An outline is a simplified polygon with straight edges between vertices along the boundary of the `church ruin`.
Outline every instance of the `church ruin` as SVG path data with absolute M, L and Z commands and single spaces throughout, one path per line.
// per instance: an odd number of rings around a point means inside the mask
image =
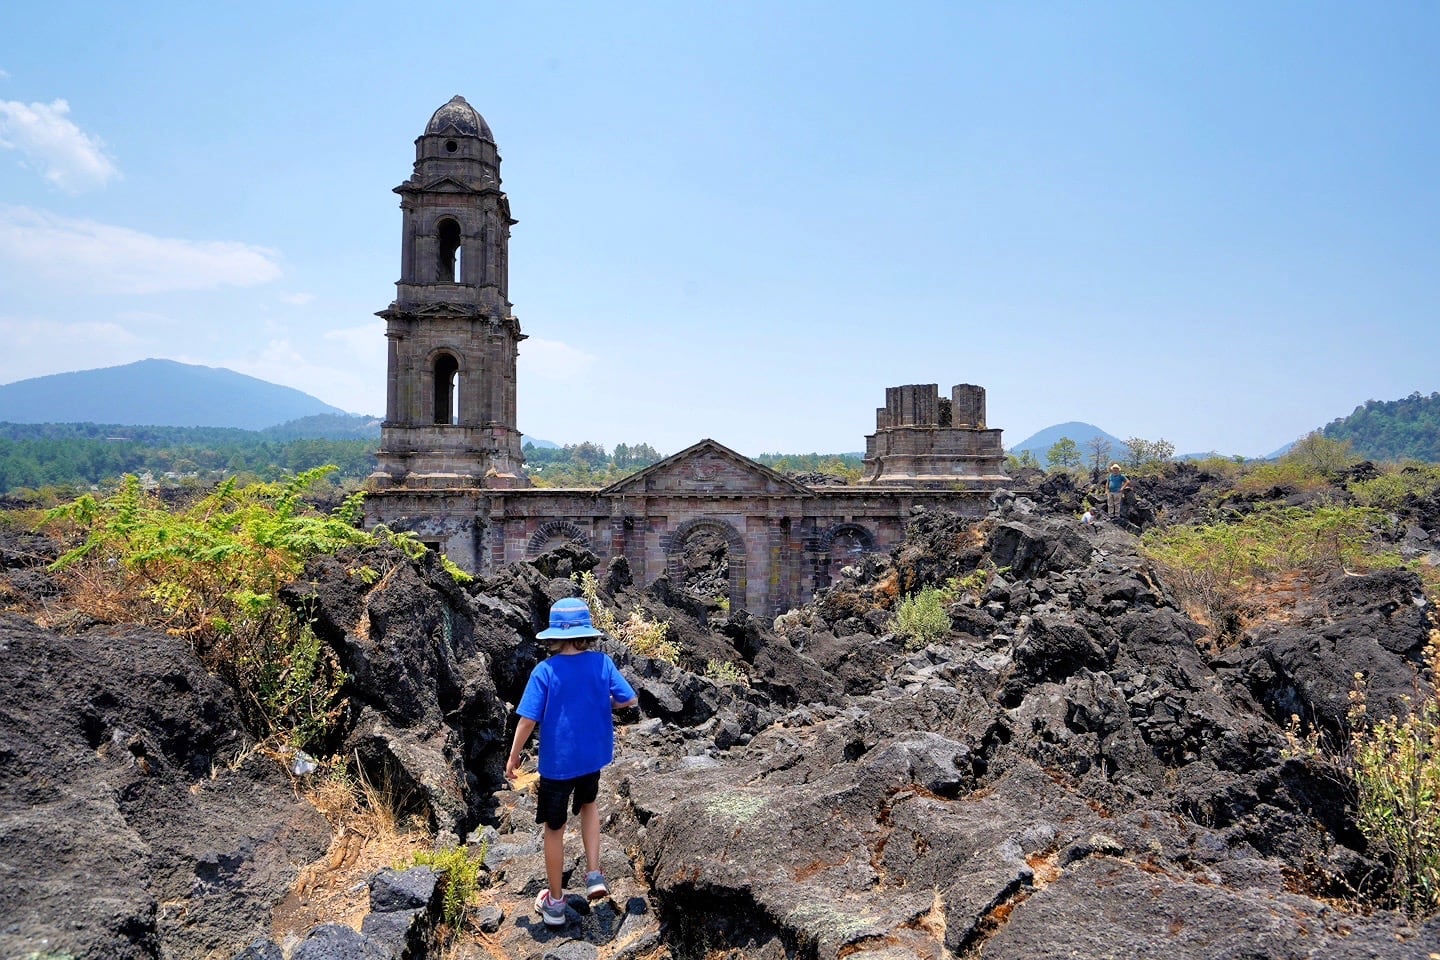
M 637 582 L 647 583 L 663 575 L 683 582 L 682 557 L 698 537 L 723 546 L 730 607 L 769 617 L 801 604 L 830 583 L 841 567 L 866 553 L 888 550 L 902 539 L 906 520 L 916 508 L 945 508 L 979 515 L 992 492 L 1006 482 L 1000 430 L 986 427 L 984 389 L 963 383 L 942 398 L 935 383 L 887 388 L 874 433 L 866 438 L 865 475 L 859 484 L 806 486 L 707 438 L 603 489 L 534 488 L 525 474 L 516 406 L 516 364 L 523 335 L 508 298 L 508 241 L 514 220 L 500 184 L 500 156 L 487 122 L 459 95 L 435 112 L 417 142 L 413 173 L 400 187 L 402 218 L 401 272 L 395 301 L 383 312 L 388 343 L 386 410 L 376 472 L 370 478 L 366 521 L 412 532 L 468 571 L 481 574 L 574 540 L 606 560 L 624 556 Z

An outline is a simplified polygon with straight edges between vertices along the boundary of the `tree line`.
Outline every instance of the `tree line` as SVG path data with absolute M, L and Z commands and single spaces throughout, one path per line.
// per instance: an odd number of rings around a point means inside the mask
M 1356 454 L 1372 460 L 1389 461 L 1413 460 L 1430 463 L 1440 462 L 1440 393 L 1433 392 L 1425 397 L 1417 391 L 1405 398 L 1393 401 L 1368 401 L 1345 418 L 1338 418 L 1323 428 L 1323 434 L 1330 439 L 1349 442 Z
M 89 424 L 0 424 L 0 494 L 45 488 L 90 489 L 128 474 L 145 477 L 159 483 L 210 485 L 230 476 L 253 481 L 272 481 L 329 464 L 337 467 L 336 482 L 359 481 L 374 470 L 377 439 L 339 439 L 309 438 L 278 440 L 265 433 L 229 428 L 136 427 Z
M 1117 462 L 1132 470 L 1146 470 L 1170 461 L 1176 452 L 1174 444 L 1164 439 L 1152 440 L 1136 437 L 1128 438 L 1118 452 L 1109 440 L 1102 436 L 1097 435 L 1081 444 L 1068 437 L 1062 437 L 1047 450 L 1045 469 L 1067 471 L 1073 473 L 1088 472 L 1092 482 L 1099 482 L 1099 478 L 1107 471 L 1110 463 Z M 1041 469 L 1040 463 L 1031 451 L 1025 449 L 1018 454 L 1006 455 L 1011 471 L 1024 468 Z

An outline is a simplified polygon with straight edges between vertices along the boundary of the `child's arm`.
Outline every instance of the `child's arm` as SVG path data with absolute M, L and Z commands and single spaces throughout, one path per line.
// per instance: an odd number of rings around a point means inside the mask
M 514 780 L 519 774 L 521 752 L 525 744 L 536 727 L 536 721 L 522 716 L 518 720 L 512 745 L 505 769 L 505 776 L 507 780 Z
M 612 699 L 612 710 L 617 710 L 626 709 L 638 705 L 638 695 L 623 702 L 616 701 Z

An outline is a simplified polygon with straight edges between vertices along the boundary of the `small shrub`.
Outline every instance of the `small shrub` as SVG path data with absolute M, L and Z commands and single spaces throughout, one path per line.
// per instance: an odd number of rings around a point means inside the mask
M 347 575 L 355 577 L 367 586 L 373 586 L 381 577 L 380 573 L 372 567 L 365 564 L 346 570 Z
M 632 609 L 620 631 L 620 638 L 636 653 L 664 661 L 671 664 L 677 664 L 680 656 L 680 646 L 667 638 L 669 628 L 667 622 L 651 620 L 638 609 Z
M 1244 457 L 1228 457 L 1217 455 L 1210 455 L 1191 461 L 1200 473 L 1222 478 L 1234 482 L 1242 473 L 1244 469 Z
M 452 936 L 462 928 L 470 902 L 479 888 L 479 878 L 487 847 L 483 843 L 478 854 L 472 855 L 465 846 L 456 846 L 434 851 L 421 851 L 416 854 L 411 866 L 428 866 L 442 875 L 444 888 L 442 919 L 452 932 Z
M 738 683 L 743 684 L 747 683 L 747 678 L 734 663 L 711 659 L 705 664 L 704 675 L 709 679 L 723 683 Z
M 590 609 L 593 624 L 601 633 L 623 643 L 635 653 L 678 665 L 681 652 L 679 645 L 666 637 L 670 626 L 664 621 L 651 620 L 640 609 L 633 609 L 623 623 L 603 602 L 599 596 L 597 582 L 592 572 L 587 571 L 576 576 L 582 595 Z
M 1400 469 L 1389 469 L 1375 477 L 1350 484 L 1348 488 L 1357 501 L 1362 505 L 1388 511 L 1398 510 L 1417 500 L 1423 500 L 1440 495 L 1440 466 L 1409 465 Z
M 1413 917 L 1425 917 L 1440 911 L 1440 701 L 1433 691 L 1422 692 L 1418 680 L 1409 715 L 1367 722 L 1363 675 L 1357 674 L 1350 715 L 1352 728 L 1350 772 L 1356 789 L 1356 820 L 1370 847 L 1385 858 L 1391 869 L 1390 890 L 1396 904 Z M 1440 668 L 1440 631 L 1432 631 L 1431 643 L 1427 650 L 1433 677 Z
M 906 649 L 918 649 L 934 641 L 949 631 L 951 627 L 949 616 L 945 609 L 945 591 L 939 588 L 928 587 L 901 600 L 896 611 L 896 632 L 907 639 Z
M 1010 568 L 998 569 L 989 565 L 979 567 L 965 575 L 950 578 L 945 584 L 943 602 L 951 603 L 970 593 L 978 600 L 985 592 L 995 577 Z
M 1236 490 L 1242 494 L 1263 493 L 1275 488 L 1288 489 L 1304 493 L 1312 493 L 1331 488 L 1338 472 L 1357 460 L 1350 451 L 1348 443 L 1341 444 L 1314 433 L 1297 442 L 1290 452 L 1276 460 L 1260 463 L 1244 471 L 1236 484 Z

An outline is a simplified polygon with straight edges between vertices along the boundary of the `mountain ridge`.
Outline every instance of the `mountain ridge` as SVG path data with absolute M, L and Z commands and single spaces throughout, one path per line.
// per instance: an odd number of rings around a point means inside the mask
M 19 423 L 106 423 L 131 426 L 220 427 L 261 430 L 314 415 L 353 416 L 296 388 L 283 386 L 223 368 L 194 365 L 166 359 L 150 358 L 128 364 L 41 376 L 0 385 L 0 421 Z

